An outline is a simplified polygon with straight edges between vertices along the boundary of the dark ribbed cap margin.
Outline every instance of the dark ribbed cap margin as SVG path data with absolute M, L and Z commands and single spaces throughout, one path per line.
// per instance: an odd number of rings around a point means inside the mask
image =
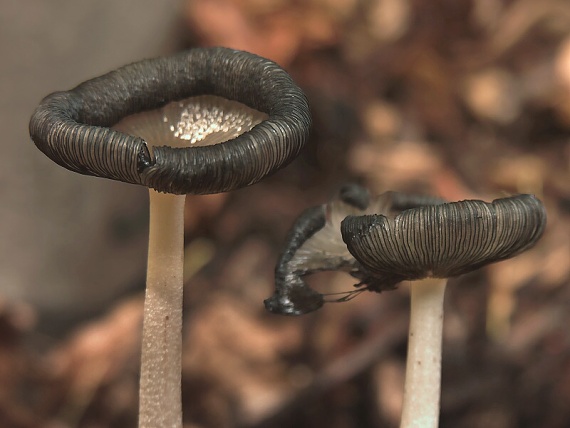
M 250 53 L 223 48 L 195 48 L 170 57 L 146 60 L 128 65 L 83 83 L 69 91 L 53 93 L 44 99 L 34 113 L 30 122 L 30 134 L 37 147 L 55 162 L 71 171 L 150 187 L 163 192 L 178 194 L 205 194 L 222 192 L 253 184 L 293 160 L 307 141 L 311 122 L 308 104 L 303 93 L 286 72 L 273 62 Z M 215 95 L 239 102 L 267 114 L 268 118 L 249 131 L 230 141 L 212 146 L 177 148 L 165 146 L 153 147 L 152 157 L 144 139 L 119 132 L 109 128 L 122 119 L 132 114 L 161 107 L 167 103 L 198 95 Z
M 341 225 L 342 236 L 352 256 L 387 287 L 404 280 L 413 280 L 428 277 L 446 278 L 463 274 L 485 265 L 512 257 L 533 246 L 542 235 L 546 222 L 546 213 L 543 205 L 536 197 L 526 194 L 494 200 L 490 203 L 474 200 L 423 206 L 403 211 L 393 219 L 380 215 L 350 216 L 344 219 Z

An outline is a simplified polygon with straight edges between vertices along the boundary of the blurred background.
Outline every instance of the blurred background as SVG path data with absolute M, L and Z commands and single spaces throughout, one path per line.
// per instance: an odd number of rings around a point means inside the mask
M 273 292 L 273 269 L 288 229 L 302 209 L 326 202 L 345 181 L 357 181 L 376 193 L 393 190 L 434 194 L 450 200 L 489 199 L 517 193 L 534 193 L 544 201 L 548 214 L 547 232 L 535 248 L 518 257 L 452 280 L 446 295 L 441 427 L 570 427 L 570 147 L 570 2 L 564 0 L 127 0 L 0 0 L 0 148 L 0 427 L 136 427 L 138 365 L 148 217 L 146 188 L 76 175 L 55 165 L 33 146 L 26 127 L 36 105 L 50 92 L 66 89 L 129 62 L 197 46 L 222 45 L 251 51 L 276 61 L 291 74 L 310 99 L 314 124 L 310 144 L 293 164 L 259 184 L 227 194 L 187 197 L 186 232 L 187 250 L 183 371 L 184 427 L 398 427 L 402 394 L 408 317 L 408 286 L 381 295 L 365 294 L 347 303 L 331 304 L 310 315 L 289 319 L 266 313 L 261 302 Z M 328 273 L 312 276 L 310 283 L 322 292 L 351 290 L 354 281 L 345 274 Z

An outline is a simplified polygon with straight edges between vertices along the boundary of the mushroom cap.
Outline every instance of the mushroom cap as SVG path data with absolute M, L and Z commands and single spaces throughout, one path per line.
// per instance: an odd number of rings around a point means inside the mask
M 30 122 L 30 134 L 37 147 L 59 165 L 81 174 L 97 176 L 150 187 L 159 191 L 178 194 L 203 194 L 227 191 L 255 183 L 293 160 L 307 141 L 311 121 L 307 99 L 287 73 L 273 62 L 250 53 L 224 48 L 195 48 L 170 57 L 145 60 L 125 66 L 102 76 L 87 81 L 68 91 L 53 93 L 44 99 L 34 113 Z M 151 152 L 145 139 L 110 128 L 129 115 L 163 107 L 168 103 L 199 95 L 213 95 L 242 103 L 251 108 L 267 114 L 267 119 L 235 138 L 216 145 L 189 147 L 154 146 Z
M 463 274 L 488 264 L 512 257 L 533 246 L 542 235 L 546 222 L 546 214 L 543 204 L 533 195 L 519 195 L 495 200 L 489 203 L 478 200 L 467 200 L 459 202 L 423 206 L 405 210 L 393 218 L 382 215 L 347 216 L 341 224 L 342 237 L 350 252 L 359 263 L 376 278 L 383 287 L 389 287 L 401 281 L 433 277 L 445 278 Z

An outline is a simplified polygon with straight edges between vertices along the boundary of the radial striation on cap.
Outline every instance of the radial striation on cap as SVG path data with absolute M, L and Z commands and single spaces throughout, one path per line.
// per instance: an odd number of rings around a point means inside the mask
M 533 246 L 543 233 L 546 222 L 546 214 L 542 203 L 532 195 L 520 195 L 496 200 L 490 203 L 474 200 L 423 206 L 405 210 L 393 218 L 380 215 L 350 216 L 343 220 L 341 227 L 342 237 L 353 257 L 376 278 L 387 286 L 403 281 L 432 277 L 446 278 L 463 274 L 485 265 L 512 257 Z
M 293 160 L 307 141 L 311 122 L 308 104 L 303 93 L 286 72 L 273 62 L 250 53 L 223 48 L 197 48 L 169 57 L 146 60 L 125 66 L 102 76 L 87 81 L 68 91 L 53 93 L 44 99 L 34 113 L 30 122 L 30 134 L 37 147 L 59 165 L 76 172 L 150 187 L 163 192 L 182 194 L 188 193 L 201 194 L 222 192 L 253 184 Z M 152 149 L 143 138 L 110 128 L 129 115 L 164 107 L 169 103 L 203 95 L 210 95 L 238 102 L 266 114 L 267 118 L 246 132 L 230 140 L 207 146 L 175 147 L 154 143 Z

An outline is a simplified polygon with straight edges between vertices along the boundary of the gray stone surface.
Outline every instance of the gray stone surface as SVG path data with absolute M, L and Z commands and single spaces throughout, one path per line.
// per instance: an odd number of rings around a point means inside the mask
M 146 190 L 135 186 L 75 174 L 56 165 L 35 148 L 28 135 L 28 121 L 35 107 L 44 96 L 53 91 L 69 89 L 82 81 L 138 59 L 169 53 L 179 5 L 179 0 L 0 0 L 0 297 L 27 301 L 46 313 L 71 313 L 92 312 L 144 277 L 146 246 Z

